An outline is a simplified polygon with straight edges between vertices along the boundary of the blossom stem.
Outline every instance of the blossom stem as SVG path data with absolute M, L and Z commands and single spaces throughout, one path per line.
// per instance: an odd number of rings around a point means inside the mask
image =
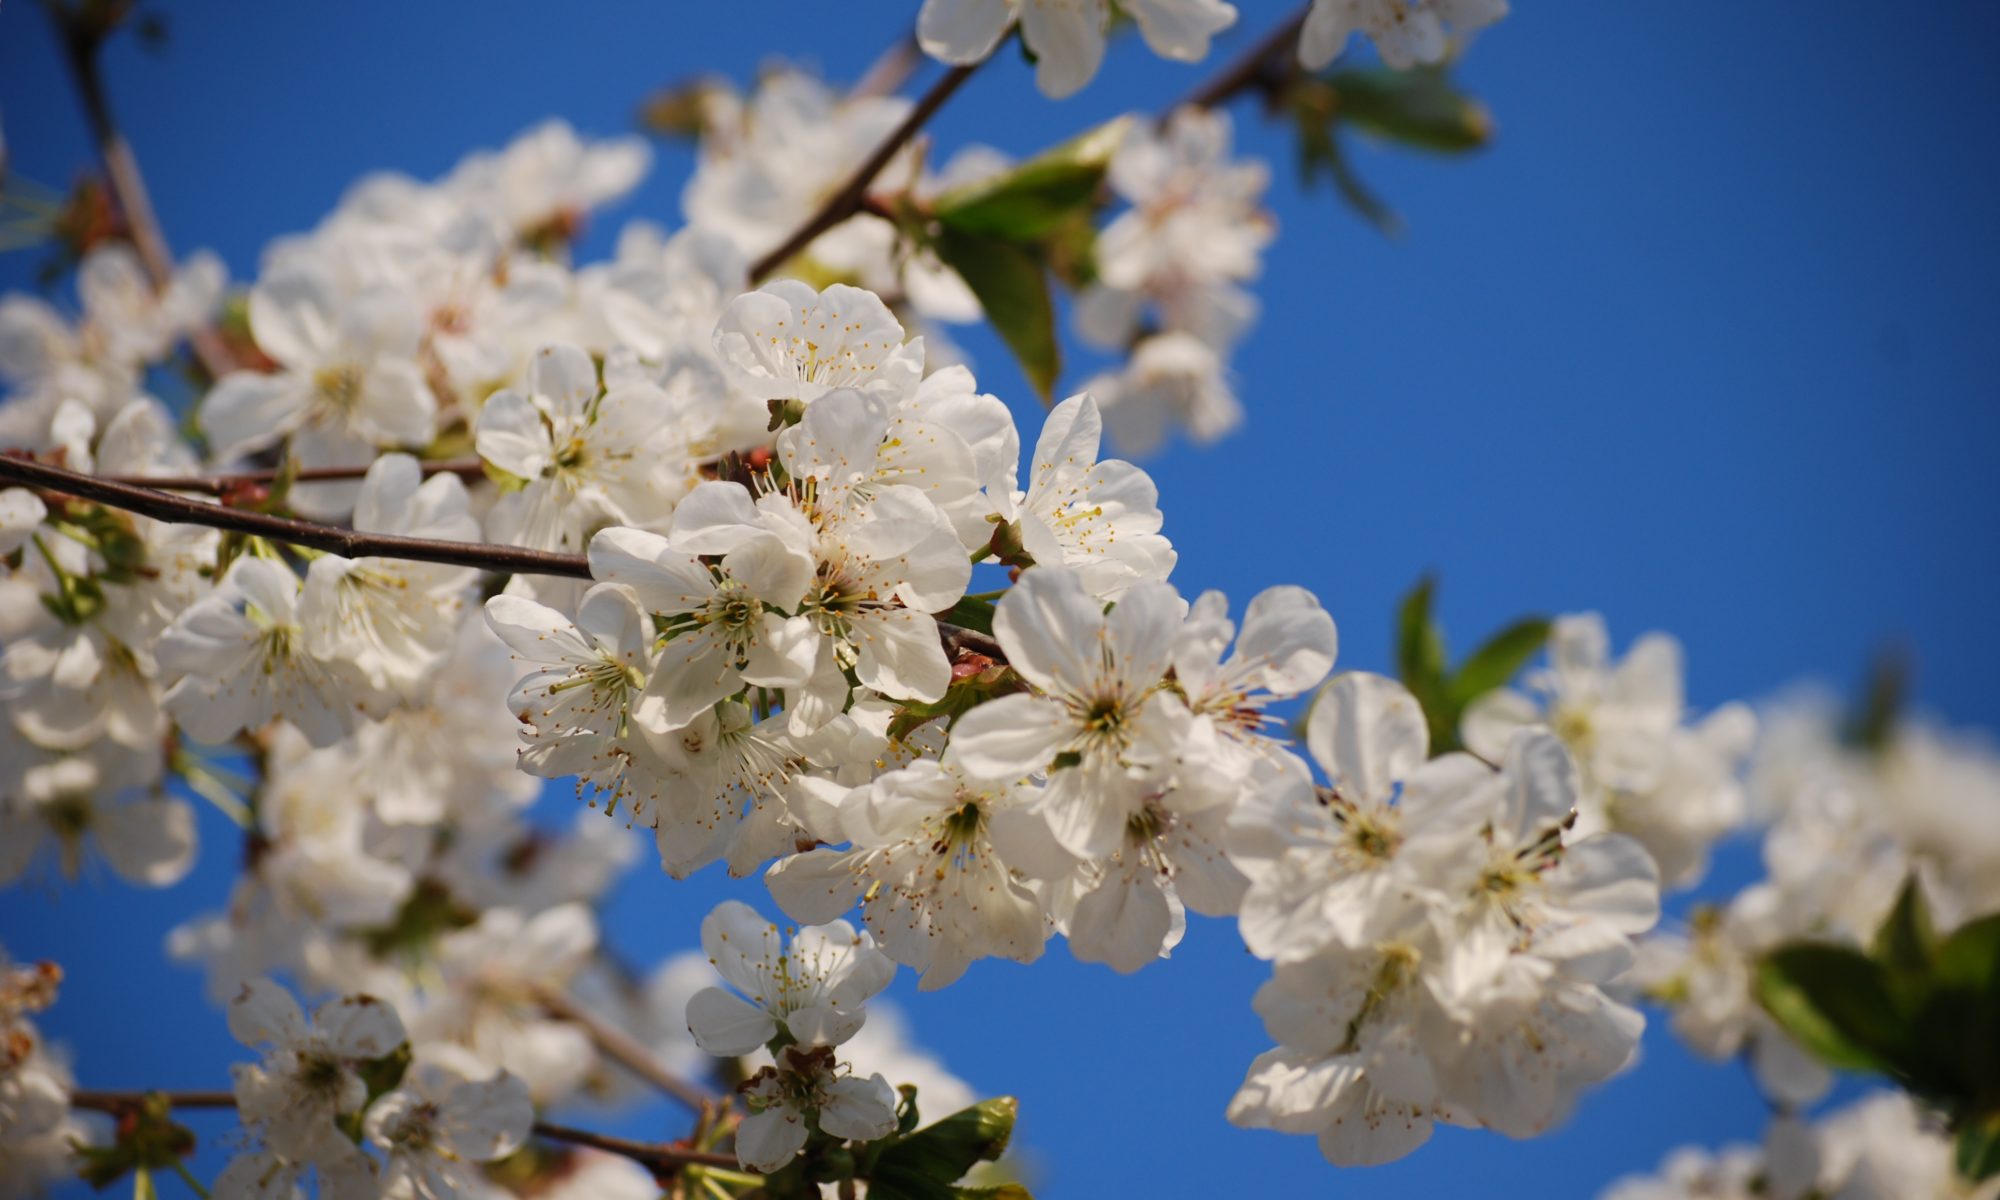
M 69 70 L 76 87 L 110 187 L 125 221 L 129 236 L 156 291 L 165 291 L 173 281 L 174 261 L 137 162 L 112 113 L 99 64 L 99 52 L 116 21 L 92 15 L 92 9 L 116 10 L 117 6 L 71 5 L 52 0 L 45 5 L 62 41 Z M 201 368 L 214 380 L 234 369 L 235 360 L 213 328 L 196 328 L 190 335 L 190 343 Z
M 1210 108 L 1222 105 L 1244 91 L 1257 90 L 1270 95 L 1275 93 L 1296 68 L 1290 53 L 1297 43 L 1309 10 L 1308 4 L 1273 30 L 1216 75 L 1187 95 L 1161 118 L 1181 107 Z
M 646 1143 L 538 1121 L 533 1128 L 538 1136 L 620 1155 L 660 1173 L 686 1166 L 695 1166 L 730 1169 L 740 1165 L 734 1155 L 667 1144 Z
M 556 990 L 544 989 L 537 993 L 536 1000 L 550 1016 L 571 1023 L 582 1029 L 599 1051 L 643 1080 L 697 1112 L 718 1101 L 708 1091 L 668 1070 L 649 1049 L 624 1032 Z
M 830 198 L 801 226 L 781 244 L 751 264 L 749 275 L 753 282 L 766 278 L 828 230 L 862 211 L 870 184 L 898 153 L 978 68 L 979 63 L 953 67 L 934 83 L 905 118 Z
M 172 1163 L 173 1170 L 194 1193 L 203 1200 L 211 1200 L 211 1193 L 189 1169 L 183 1160 L 177 1159 Z

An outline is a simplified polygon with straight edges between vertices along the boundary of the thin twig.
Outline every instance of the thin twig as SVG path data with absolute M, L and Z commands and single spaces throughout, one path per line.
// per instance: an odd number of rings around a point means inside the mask
M 532 1129 L 538 1136 L 607 1152 L 628 1158 L 658 1173 L 665 1173 L 683 1166 L 694 1165 L 738 1169 L 739 1161 L 734 1155 L 685 1147 L 673 1144 L 656 1144 L 609 1136 L 538 1121 Z
M 203 475 L 167 476 L 141 475 L 103 475 L 94 477 L 105 481 L 166 491 L 193 492 L 222 496 L 243 485 L 272 483 L 286 473 L 281 469 L 271 468 Z M 420 472 L 425 477 L 441 474 L 454 474 L 470 482 L 485 478 L 484 462 L 478 458 L 420 461 Z M 296 483 L 353 480 L 364 478 L 372 464 L 305 468 L 292 473 L 291 478 Z
M 898 91 L 922 63 L 923 56 L 913 28 L 886 50 L 874 61 L 849 93 L 849 99 L 863 99 L 890 95 Z
M 1289 55 L 1296 46 L 1310 6 L 1301 9 L 1228 65 L 1219 73 L 1184 97 L 1167 114 L 1181 107 L 1213 108 L 1252 88 L 1271 89 L 1275 83 L 1267 73 L 1276 63 L 1282 51 L 1288 56 L 1284 68 L 1288 73 L 1294 68 Z
M 862 211 L 868 187 L 893 158 L 978 68 L 979 62 L 952 68 L 930 87 L 906 117 L 831 197 L 798 229 L 780 245 L 753 263 L 749 272 L 752 282 L 765 278 L 831 228 Z
M 129 1091 L 79 1090 L 70 1094 L 70 1105 L 74 1108 L 116 1114 L 136 1108 L 152 1095 L 162 1095 L 173 1108 L 223 1109 L 234 1108 L 237 1102 L 233 1093 L 224 1091 Z
M 325 551 L 350 558 L 389 557 L 470 567 L 497 572 L 591 578 L 587 557 L 492 544 L 447 541 L 372 533 L 221 506 L 150 488 L 103 479 L 22 458 L 0 455 L 0 480 L 101 503 L 171 523 L 201 525 Z
M 99 52 L 111 27 L 90 19 L 81 11 L 51 0 L 46 5 L 65 49 L 65 56 L 110 185 L 125 220 L 128 234 L 156 290 L 163 292 L 172 284 L 175 269 L 174 260 L 136 160 L 113 115 L 99 66 Z M 237 366 L 232 355 L 212 328 L 196 328 L 188 337 L 198 361 L 211 378 L 219 378 Z
M 702 1088 L 667 1069 L 647 1047 L 557 990 L 545 988 L 535 996 L 542 1008 L 552 1017 L 572 1023 L 582 1029 L 599 1051 L 643 1080 L 699 1113 L 719 1099 Z

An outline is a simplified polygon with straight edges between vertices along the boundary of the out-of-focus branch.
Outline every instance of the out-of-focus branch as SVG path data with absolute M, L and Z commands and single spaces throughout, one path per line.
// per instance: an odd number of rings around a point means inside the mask
M 687 1165 L 708 1166 L 739 1170 L 738 1159 L 734 1155 L 685 1147 L 673 1144 L 655 1144 L 608 1136 L 538 1121 L 533 1128 L 537 1135 L 626 1157 L 659 1174 L 664 1174 Z
M 874 61 L 849 93 L 850 98 L 869 98 L 889 95 L 899 90 L 923 62 L 923 55 L 913 29 L 885 51 Z
M 749 274 L 753 282 L 764 279 L 826 232 L 864 209 L 868 188 L 883 169 L 976 70 L 980 63 L 953 67 L 928 90 L 905 118 L 821 207 L 785 241 L 752 264 Z
M 125 1091 L 79 1090 L 70 1094 L 71 1108 L 102 1112 L 115 1115 L 139 1107 L 148 1096 L 158 1095 L 164 1097 L 173 1108 L 233 1109 L 237 1102 L 233 1093 L 225 1091 Z
M 720 1099 L 666 1068 L 649 1049 L 624 1032 L 557 990 L 543 989 L 537 993 L 536 1000 L 551 1017 L 566 1021 L 581 1028 L 600 1052 L 641 1079 L 696 1111 L 706 1111 Z
M 174 273 L 174 260 L 135 157 L 114 118 L 100 68 L 100 52 L 105 40 L 124 14 L 117 5 L 98 6 L 104 15 L 93 17 L 88 9 L 75 7 L 58 0 L 43 0 L 64 49 L 65 57 L 103 166 L 132 241 L 155 289 L 163 292 L 170 286 Z M 235 368 L 235 360 L 213 328 L 197 328 L 188 338 L 199 363 L 211 378 L 218 378 Z
M 258 469 L 205 475 L 170 476 L 160 475 L 107 475 L 94 477 L 105 481 L 166 491 L 197 492 L 221 497 L 245 485 L 271 483 L 286 475 L 282 469 Z M 454 474 L 472 483 L 485 477 L 483 461 L 477 458 L 423 461 L 419 464 L 422 475 Z M 296 483 L 357 480 L 363 478 L 369 469 L 367 465 L 306 468 L 292 472 L 290 478 Z
M 1184 97 L 1162 117 L 1181 107 L 1211 108 L 1225 103 L 1244 91 L 1257 90 L 1273 95 L 1297 70 L 1295 51 L 1310 5 L 1304 7 L 1227 65 L 1219 73 Z

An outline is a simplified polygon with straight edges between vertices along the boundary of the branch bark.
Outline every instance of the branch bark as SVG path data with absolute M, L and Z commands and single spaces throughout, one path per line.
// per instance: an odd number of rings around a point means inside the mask
M 1273 76 L 1273 67 L 1279 67 L 1281 52 L 1285 57 L 1282 68 L 1285 78 L 1297 70 L 1296 60 L 1292 57 L 1310 8 L 1308 4 L 1273 30 L 1209 80 L 1195 89 L 1162 115 L 1162 121 L 1180 107 L 1212 108 L 1225 103 L 1244 91 L 1253 89 L 1273 92 L 1283 79 Z
M 122 475 L 92 476 L 103 481 L 165 491 L 192 492 L 221 496 L 242 485 L 272 483 L 283 474 L 283 470 L 272 468 L 203 475 L 176 476 Z M 425 477 L 441 474 L 455 474 L 470 483 L 486 478 L 483 461 L 477 458 L 420 461 L 420 472 Z M 296 471 L 292 479 L 298 483 L 357 480 L 365 477 L 370 465 L 307 468 Z
M 721 1099 L 669 1070 L 644 1045 L 555 989 L 544 989 L 535 998 L 550 1016 L 576 1025 L 583 1030 L 600 1052 L 644 1081 L 698 1112 L 706 1111 Z
M 532 1126 L 534 1135 L 624 1156 L 662 1175 L 689 1165 L 740 1169 L 736 1156 L 668 1143 L 646 1143 L 539 1121 Z M 238 1105 L 233 1093 L 222 1091 L 127 1091 L 79 1090 L 70 1095 L 70 1107 L 116 1115 L 139 1108 L 149 1096 L 162 1096 L 173 1109 L 233 1109 Z
M 822 234 L 863 210 L 869 186 L 900 150 L 979 67 L 979 62 L 952 68 L 921 97 L 914 108 L 841 187 L 810 218 L 785 241 L 752 264 L 749 275 L 753 283 L 767 277 Z
M 456 542 L 371 533 L 215 505 L 143 486 L 103 479 L 23 458 L 0 456 L 0 482 L 16 483 L 50 493 L 77 497 L 172 523 L 201 525 L 316 549 L 350 558 L 377 556 L 440 563 L 500 572 L 591 578 L 587 557 L 492 544 Z
M 113 26 L 89 19 L 83 12 L 55 0 L 45 3 L 64 47 L 65 57 L 110 186 L 127 223 L 127 231 L 156 291 L 168 289 L 174 276 L 174 260 L 135 157 L 113 115 L 99 64 L 100 49 Z M 199 327 L 188 336 L 196 358 L 211 378 L 218 379 L 237 365 L 215 330 Z

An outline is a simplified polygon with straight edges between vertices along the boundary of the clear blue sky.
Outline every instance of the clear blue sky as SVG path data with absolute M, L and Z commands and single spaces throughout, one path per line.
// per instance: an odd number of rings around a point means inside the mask
M 1915 650 L 1920 702 L 1958 723 L 2000 726 L 1995 551 L 2000 421 L 2000 225 L 1993 222 L 2000 8 L 1979 4 L 1526 2 L 1474 47 L 1462 76 L 1495 110 L 1500 132 L 1490 152 L 1460 161 L 1364 151 L 1359 166 L 1408 219 L 1408 235 L 1388 242 L 1324 195 L 1298 191 L 1285 132 L 1247 120 L 1241 141 L 1279 164 L 1272 200 L 1282 231 L 1261 289 L 1266 315 L 1236 361 L 1249 425 L 1222 445 L 1153 460 L 1184 592 L 1298 582 L 1316 590 L 1340 622 L 1344 666 L 1383 669 L 1393 600 L 1425 568 L 1443 572 L 1442 615 L 1463 642 L 1524 610 L 1602 609 L 1620 642 L 1656 626 L 1685 639 L 1695 704 L 1762 695 L 1805 675 L 1850 684 L 1874 646 L 1896 637 Z M 699 70 L 746 78 L 766 56 L 787 56 L 851 77 L 902 30 L 915 4 L 440 3 L 164 4 L 173 34 L 163 55 L 123 45 L 109 55 L 112 90 L 176 247 L 212 246 L 244 277 L 268 237 L 312 225 L 357 175 L 379 167 L 430 175 L 552 113 L 590 132 L 624 132 L 644 91 Z M 1328 1168 L 1308 1139 L 1231 1129 L 1220 1112 L 1264 1037 L 1247 1002 L 1264 973 L 1225 923 L 1198 921 L 1177 956 L 1128 979 L 1053 952 L 1035 967 L 986 962 L 942 994 L 895 988 L 921 1038 L 978 1088 L 1019 1093 L 1045 1196 L 1292 1194 L 1585 1196 L 1682 1142 L 1757 1138 L 1764 1109 L 1741 1069 L 1695 1062 L 1655 1028 L 1640 1069 L 1594 1094 L 1562 1132 L 1530 1143 L 1447 1130 L 1406 1163 L 1359 1173 Z M 237 857 L 229 828 L 205 811 L 202 866 L 175 890 L 134 896 L 113 881 L 0 895 L 0 938 L 17 956 L 62 958 L 71 980 L 45 1028 L 74 1045 L 87 1086 L 219 1087 L 237 1050 L 194 975 L 163 963 L 164 930 L 224 898 Z M 946 149 L 976 139 L 1024 154 L 1124 108 L 1154 108 L 1199 78 L 1131 42 L 1078 99 L 1046 102 L 1016 60 L 979 75 L 934 125 Z M 82 127 L 37 6 L 17 0 L 0 11 L 0 112 L 17 171 L 60 184 L 88 160 Z M 684 885 L 640 870 L 616 892 L 609 935 L 630 958 L 652 959 L 691 944 L 700 915 L 724 895 L 769 900 L 712 872 Z M 674 221 L 687 156 L 670 149 L 645 189 L 599 224 L 594 248 L 631 214 Z M 983 382 L 1034 428 L 1034 400 L 995 342 L 971 335 Z M 1717 884 L 1740 884 L 1755 863 L 1747 847 L 1727 856 Z M 0 257 L 0 286 L 27 286 L 31 259 Z M 1277 21 L 1285 6 L 1239 0 L 1251 30 Z M 665 1109 L 634 1116 L 630 1132 L 662 1132 Z M 544 806 L 566 820 L 566 788 Z

